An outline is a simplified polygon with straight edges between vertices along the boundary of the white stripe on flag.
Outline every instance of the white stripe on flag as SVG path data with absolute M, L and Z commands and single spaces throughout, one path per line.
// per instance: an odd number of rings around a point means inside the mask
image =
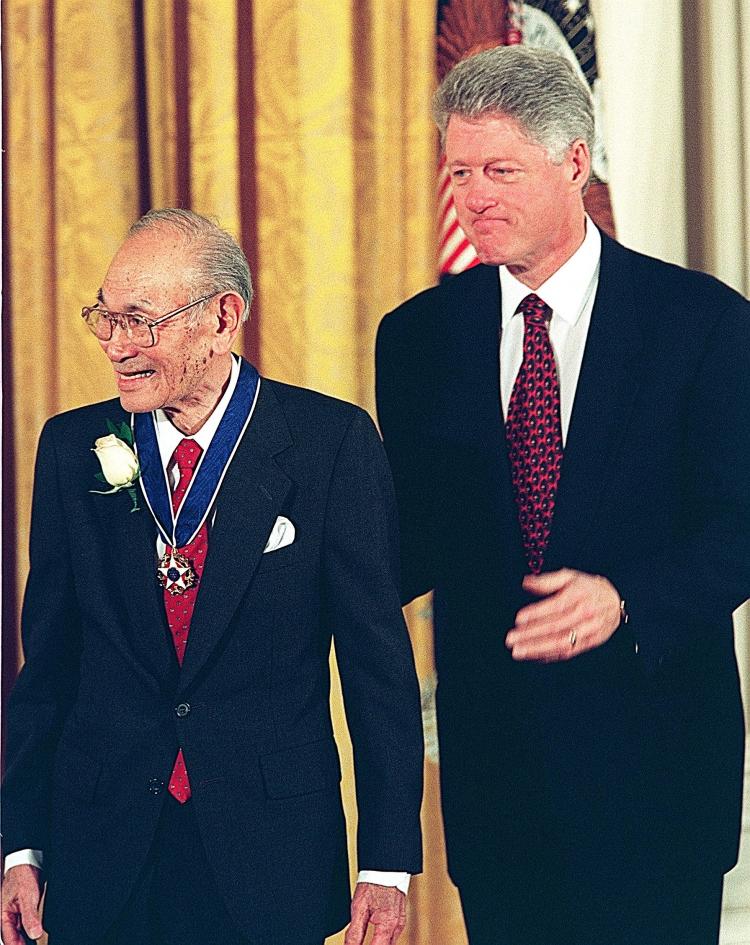
M 467 240 L 467 245 L 463 250 L 456 258 L 450 266 L 448 271 L 452 274 L 457 274 L 468 268 L 477 261 L 477 257 L 472 245 Z

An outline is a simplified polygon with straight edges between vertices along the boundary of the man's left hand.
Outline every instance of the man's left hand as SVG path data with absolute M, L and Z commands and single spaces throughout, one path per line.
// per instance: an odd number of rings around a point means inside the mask
M 358 883 L 352 900 L 351 911 L 352 920 L 345 937 L 344 945 L 362 945 L 369 922 L 375 929 L 370 945 L 394 945 L 405 927 L 406 921 L 406 896 L 397 887 L 388 887 L 370 883 Z
M 602 645 L 610 638 L 620 624 L 621 616 L 619 593 L 607 578 L 570 569 L 564 569 L 554 572 L 526 576 L 523 581 L 523 589 L 544 599 L 528 605 L 517 612 L 515 625 L 506 636 L 506 644 L 515 660 L 531 660 L 550 662 L 566 660 Z

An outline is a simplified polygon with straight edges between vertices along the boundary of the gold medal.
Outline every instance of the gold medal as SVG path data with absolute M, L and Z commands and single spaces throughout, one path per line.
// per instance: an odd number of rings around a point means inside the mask
M 164 554 L 159 562 L 157 575 L 159 583 L 171 596 L 180 595 L 190 588 L 196 586 L 198 582 L 197 574 L 188 558 L 173 549 Z

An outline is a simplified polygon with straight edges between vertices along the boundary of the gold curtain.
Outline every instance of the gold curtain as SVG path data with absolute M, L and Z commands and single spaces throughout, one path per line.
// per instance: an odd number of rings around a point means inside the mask
M 52 413 L 115 395 L 110 369 L 76 314 L 91 299 L 129 225 L 150 206 L 183 205 L 216 217 L 244 243 L 259 294 L 242 347 L 267 375 L 355 401 L 374 414 L 374 335 L 382 313 L 435 280 L 433 183 L 436 139 L 429 117 L 429 96 L 434 83 L 434 0 L 353 0 L 98 0 L 5 0 L 2 10 L 6 104 L 4 349 L 6 368 L 5 459 L 6 674 L 12 678 L 15 667 L 17 608 L 26 573 L 33 461 L 40 428 Z M 446 877 L 435 868 L 433 877 L 415 879 L 410 897 L 411 924 L 403 942 L 462 942 L 462 926 Z M 345 772 L 345 802 L 352 839 L 356 826 L 350 750 L 337 681 L 332 698 Z M 427 802 L 427 856 L 439 865 L 442 854 L 435 765 L 429 762 Z M 420 674 L 428 678 L 433 662 L 424 607 L 413 607 Z

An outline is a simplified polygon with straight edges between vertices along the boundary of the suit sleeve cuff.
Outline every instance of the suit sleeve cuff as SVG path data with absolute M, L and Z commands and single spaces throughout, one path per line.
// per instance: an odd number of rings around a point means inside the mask
M 357 883 L 369 883 L 397 888 L 406 895 L 408 892 L 411 876 L 408 872 L 392 871 L 360 870 L 357 879 Z
M 30 865 L 39 869 L 43 869 L 43 854 L 41 850 L 27 849 L 23 849 L 8 854 L 5 858 L 4 865 L 4 874 L 13 867 L 21 865 Z

